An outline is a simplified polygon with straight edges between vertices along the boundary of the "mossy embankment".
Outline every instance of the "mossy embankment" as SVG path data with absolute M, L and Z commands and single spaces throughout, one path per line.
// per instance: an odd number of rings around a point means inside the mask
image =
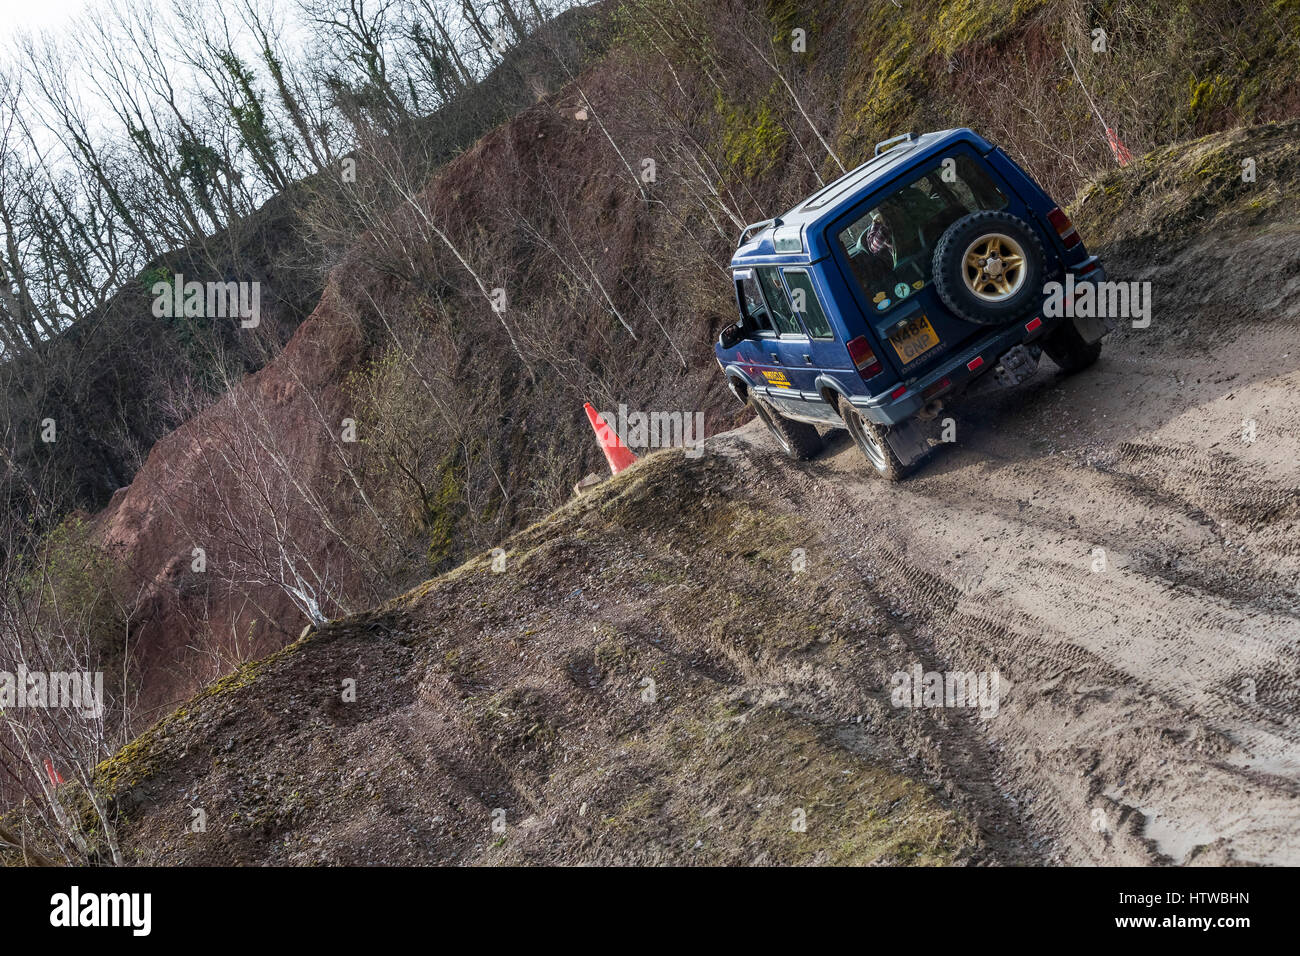
M 1229 130 L 1161 148 L 1135 158 L 1126 168 L 1113 170 L 1086 186 L 1069 208 L 1075 223 L 1092 244 L 1184 240 L 1197 235 L 1224 235 L 1264 229 L 1287 229 L 1300 224 L 1300 119 Z

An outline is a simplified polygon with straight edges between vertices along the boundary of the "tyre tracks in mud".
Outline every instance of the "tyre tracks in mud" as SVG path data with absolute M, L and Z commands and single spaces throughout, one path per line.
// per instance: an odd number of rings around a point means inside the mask
M 1030 392 L 1042 401 L 995 399 L 992 408 L 961 412 L 962 446 L 942 449 L 912 478 L 897 485 L 876 480 L 854 446 L 835 438 L 822 456 L 801 466 L 783 460 L 764 432 L 752 424 L 734 434 L 750 490 L 802 519 L 822 553 L 817 565 L 847 606 L 860 599 L 888 611 L 896 642 L 862 650 L 864 668 L 882 679 L 916 662 L 929 671 L 998 671 L 1003 697 L 993 719 L 945 707 L 883 723 L 931 781 L 971 812 L 1003 860 L 1076 863 L 1300 863 L 1300 495 L 1294 468 L 1300 441 L 1276 423 L 1300 420 L 1300 379 L 1293 365 L 1233 382 L 1207 381 L 1199 390 L 1151 388 L 1138 400 L 1115 380 L 1139 374 L 1164 381 L 1170 368 L 1191 376 L 1203 357 L 1167 349 L 1060 379 L 1046 362 Z M 1271 445 L 1236 442 L 1242 408 L 1267 410 Z

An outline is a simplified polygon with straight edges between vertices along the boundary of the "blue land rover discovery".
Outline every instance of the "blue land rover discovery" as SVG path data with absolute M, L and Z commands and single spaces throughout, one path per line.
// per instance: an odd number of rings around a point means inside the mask
M 736 398 L 752 406 L 787 456 L 805 460 L 823 447 L 818 426 L 844 427 L 880 475 L 897 481 L 929 451 L 925 425 L 979 377 L 992 370 L 1000 384 L 1014 387 L 1034 373 L 1043 351 L 1066 373 L 1095 363 L 1111 323 L 1106 319 L 1045 316 L 1046 284 L 1073 275 L 1075 283 L 1104 281 L 1105 273 L 1059 206 L 1006 154 L 967 128 L 921 135 L 908 134 L 876 145 L 874 158 L 814 194 L 783 216 L 745 227 L 731 264 L 741 321 L 723 330 L 714 351 Z

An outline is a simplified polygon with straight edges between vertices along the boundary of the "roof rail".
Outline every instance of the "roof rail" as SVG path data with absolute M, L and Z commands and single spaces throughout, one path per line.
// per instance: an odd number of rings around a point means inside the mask
M 875 145 L 875 149 L 873 157 L 878 157 L 896 144 L 915 141 L 917 137 L 915 133 L 909 132 L 879 142 Z
M 779 216 L 769 219 L 747 225 L 742 231 L 737 241 L 737 247 L 742 246 L 751 232 L 760 230 L 768 226 L 779 226 L 783 224 Z

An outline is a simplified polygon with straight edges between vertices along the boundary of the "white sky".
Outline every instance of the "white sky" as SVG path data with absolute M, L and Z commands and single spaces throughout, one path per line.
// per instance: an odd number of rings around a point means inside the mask
M 6 35 L 18 30 L 28 30 L 34 32 L 43 29 L 57 30 L 75 17 L 84 5 L 85 0 L 0 0 L 0 35 Z

